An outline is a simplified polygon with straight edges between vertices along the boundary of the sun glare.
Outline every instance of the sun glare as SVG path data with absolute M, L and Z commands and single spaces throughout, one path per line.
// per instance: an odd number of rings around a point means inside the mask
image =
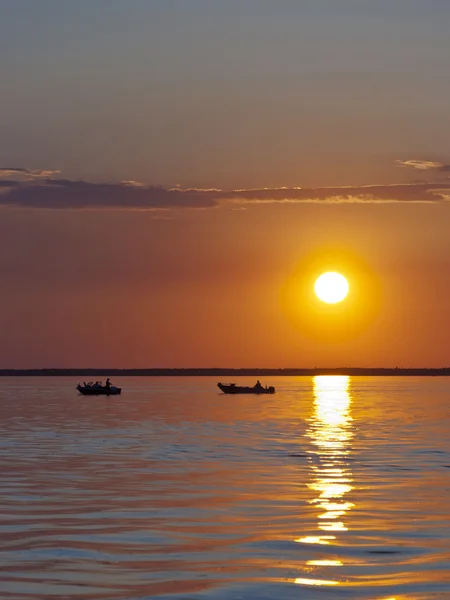
M 339 273 L 335 272 L 328 272 L 322 274 L 315 282 L 314 290 L 318 298 L 324 302 L 330 304 L 338 303 L 345 299 L 349 291 L 349 287 L 347 279 Z

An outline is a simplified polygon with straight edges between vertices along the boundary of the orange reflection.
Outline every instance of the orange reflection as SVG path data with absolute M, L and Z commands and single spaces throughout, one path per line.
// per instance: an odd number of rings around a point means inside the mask
M 333 560 L 329 559 L 331 560 L 313 560 L 307 561 L 307 565 L 312 566 L 341 566 L 343 565 L 342 561 L 338 560 Z
M 330 544 L 330 540 L 332 540 L 336 539 L 335 536 L 307 536 L 305 537 L 296 539 L 295 541 L 299 543 L 313 544 L 326 545 Z
M 311 420 L 308 434 L 315 449 L 313 456 L 314 462 L 312 466 L 313 480 L 308 487 L 318 493 L 317 497 L 311 502 L 319 507 L 318 522 L 318 529 L 327 532 L 340 533 L 348 529 L 344 522 L 343 517 L 354 507 L 353 503 L 344 500 L 344 496 L 352 490 L 352 476 L 346 460 L 351 448 L 351 441 L 353 436 L 352 425 L 352 418 L 350 413 L 351 399 L 348 389 L 349 385 L 349 376 L 315 376 L 314 381 L 314 410 Z M 332 536 L 317 536 L 319 540 L 328 539 Z
M 296 584 L 304 585 L 317 586 L 330 586 L 337 585 L 340 583 L 336 581 L 322 580 L 311 579 L 301 578 L 296 578 L 295 581 Z

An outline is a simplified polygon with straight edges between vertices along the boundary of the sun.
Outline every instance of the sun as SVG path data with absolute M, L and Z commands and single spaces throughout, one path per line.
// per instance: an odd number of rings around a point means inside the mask
M 326 272 L 319 276 L 315 283 L 314 288 L 317 297 L 325 303 L 332 304 L 338 303 L 345 299 L 349 291 L 349 285 L 347 279 L 342 274 L 335 272 Z

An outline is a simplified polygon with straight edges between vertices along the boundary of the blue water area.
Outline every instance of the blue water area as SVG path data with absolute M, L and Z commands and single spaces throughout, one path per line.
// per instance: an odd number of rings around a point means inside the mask
M 72 378 L 1 378 L 0 384 L 0 597 L 22 599 L 99 599 L 184 598 L 188 600 L 343 599 L 399 600 L 450 599 L 450 439 L 450 379 L 438 377 L 351 378 L 346 376 L 272 378 L 261 383 L 276 386 L 276 395 L 223 395 L 212 378 L 122 378 L 113 382 L 124 388 L 121 397 L 84 397 L 77 394 Z M 238 385 L 253 385 L 253 380 L 237 378 Z

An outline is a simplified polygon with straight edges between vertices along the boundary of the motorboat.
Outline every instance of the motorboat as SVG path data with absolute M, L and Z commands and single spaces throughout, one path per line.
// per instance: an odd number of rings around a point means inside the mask
M 273 386 L 265 387 L 258 383 L 254 386 L 238 386 L 234 383 L 224 384 L 219 382 L 217 385 L 222 392 L 226 394 L 275 394 L 275 389 Z
M 121 395 L 121 388 L 112 385 L 110 386 L 104 386 L 100 384 L 96 383 L 82 383 L 84 385 L 78 384 L 76 388 L 80 394 L 85 395 L 108 395 L 106 396 L 115 395 Z

